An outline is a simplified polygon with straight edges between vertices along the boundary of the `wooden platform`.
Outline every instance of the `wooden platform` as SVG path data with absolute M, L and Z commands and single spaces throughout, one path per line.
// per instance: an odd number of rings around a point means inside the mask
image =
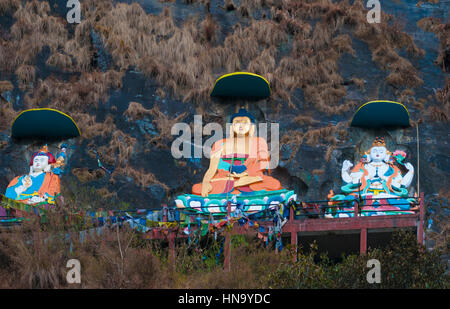
M 309 218 L 295 219 L 293 208 L 290 208 L 290 217 L 287 223 L 283 226 L 282 231 L 284 236 L 290 235 L 291 245 L 297 248 L 298 240 L 302 233 L 319 233 L 326 232 L 355 231 L 360 233 L 360 254 L 365 254 L 367 250 L 367 235 L 368 229 L 380 231 L 391 231 L 396 229 L 413 227 L 417 229 L 417 242 L 423 245 L 424 201 L 424 195 L 422 192 L 419 199 L 419 209 L 410 214 L 389 215 L 381 216 L 359 216 L 357 203 L 355 209 L 354 217 L 346 218 Z M 144 235 L 145 239 L 167 239 L 169 243 L 170 253 L 170 258 L 174 260 L 175 254 L 175 238 L 187 238 L 187 235 L 176 229 L 167 231 L 162 229 L 157 229 Z M 247 234 L 254 235 L 257 233 L 255 229 L 251 229 L 241 226 L 235 225 L 232 231 L 225 233 L 226 241 L 225 239 L 224 253 L 225 259 L 224 268 L 229 270 L 230 264 L 229 250 L 231 235 L 238 235 Z M 271 222 L 263 221 L 258 223 L 262 226 L 271 226 Z

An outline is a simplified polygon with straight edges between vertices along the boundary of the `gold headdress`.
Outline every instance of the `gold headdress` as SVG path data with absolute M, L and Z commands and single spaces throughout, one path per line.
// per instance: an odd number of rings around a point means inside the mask
M 386 145 L 383 137 L 376 137 L 372 145 L 372 147 L 386 147 Z
M 367 155 L 369 155 L 371 148 L 376 147 L 385 147 L 386 149 L 386 153 L 389 155 L 393 154 L 389 151 L 387 149 L 384 138 L 382 137 L 376 137 L 370 148 L 364 153 Z

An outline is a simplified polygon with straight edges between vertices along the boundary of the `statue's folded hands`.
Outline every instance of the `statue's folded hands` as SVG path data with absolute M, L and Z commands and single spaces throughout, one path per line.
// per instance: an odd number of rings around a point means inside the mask
M 232 173 L 227 175 L 227 177 L 241 178 L 245 176 L 248 176 L 248 173 L 247 172 L 239 173 L 234 172 Z

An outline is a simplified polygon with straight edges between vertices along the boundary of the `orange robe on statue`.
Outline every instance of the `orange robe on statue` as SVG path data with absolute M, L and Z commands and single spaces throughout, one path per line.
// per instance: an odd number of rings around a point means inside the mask
M 31 185 L 26 190 L 19 194 L 14 190 L 22 184 L 22 180 L 29 175 L 18 176 L 12 180 L 8 186 L 5 196 L 11 199 L 27 203 L 29 199 L 34 196 L 38 196 L 42 198 L 46 195 L 48 198 L 47 203 L 51 204 L 55 204 L 55 198 L 61 193 L 60 184 L 60 180 L 59 176 L 51 172 L 46 172 L 48 173 L 43 173 L 36 177 L 30 177 L 31 181 Z
M 264 190 L 269 191 L 282 190 L 280 182 L 275 178 L 265 175 L 263 171 L 268 170 L 270 158 L 267 143 L 265 139 L 260 137 L 249 137 L 250 149 L 250 154 L 234 154 L 226 155 L 222 154 L 219 163 L 216 173 L 210 181 L 212 189 L 208 194 L 218 194 L 225 193 L 238 194 L 242 192 L 251 192 Z M 262 180 L 246 185 L 240 186 L 236 186 L 238 178 L 229 177 L 231 162 L 234 166 L 245 165 L 248 177 L 260 177 Z M 225 144 L 226 139 L 222 139 L 214 143 L 211 152 L 211 156 L 215 153 L 222 151 Z M 202 183 L 193 185 L 192 193 L 196 195 L 201 195 L 202 189 Z

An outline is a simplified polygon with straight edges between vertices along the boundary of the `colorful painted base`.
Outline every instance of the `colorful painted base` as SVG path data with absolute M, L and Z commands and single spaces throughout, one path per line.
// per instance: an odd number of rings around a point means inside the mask
M 373 210 L 363 210 L 357 215 L 362 217 L 375 216 L 379 216 L 398 215 L 413 214 L 416 212 L 410 211 L 393 211 Z M 325 218 L 349 218 L 354 217 L 354 212 L 353 208 L 348 210 L 340 210 L 333 214 L 334 213 L 329 213 L 325 214 Z
M 391 198 L 384 198 L 376 199 L 374 196 L 370 195 L 360 201 L 360 207 L 359 216 L 370 216 L 389 215 L 410 214 L 415 212 L 409 211 L 412 205 L 418 203 L 412 198 L 405 198 L 401 197 Z M 338 203 L 334 205 L 340 205 L 339 209 L 329 209 L 325 217 L 330 218 L 354 217 L 354 208 L 356 197 L 353 195 L 336 195 L 330 199 Z
M 236 196 L 237 202 L 244 205 L 243 210 L 247 213 L 252 213 L 268 209 L 283 202 L 287 203 L 292 200 L 296 201 L 297 196 L 294 191 L 290 191 L 283 189 L 284 190 L 268 191 L 260 191 L 256 192 L 242 193 Z M 178 208 L 184 208 L 193 210 L 202 213 L 223 214 L 227 213 L 227 194 L 212 194 L 205 198 L 198 195 L 186 194 L 177 197 L 175 203 Z M 232 204 L 231 209 L 232 213 L 235 210 L 236 206 Z M 228 195 L 228 200 L 231 200 L 232 195 Z

